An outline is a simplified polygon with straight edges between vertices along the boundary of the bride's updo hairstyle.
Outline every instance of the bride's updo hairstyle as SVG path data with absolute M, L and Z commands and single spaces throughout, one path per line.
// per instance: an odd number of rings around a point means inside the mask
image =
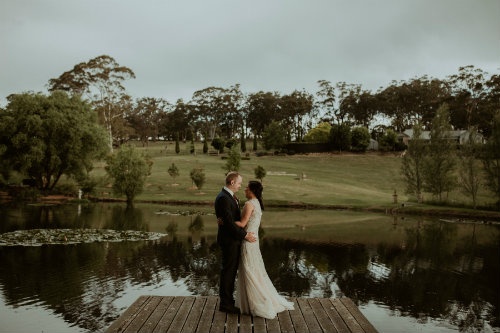
M 262 210 L 264 210 L 264 206 L 263 204 L 262 197 L 263 187 L 261 183 L 257 181 L 249 181 L 248 186 L 248 187 L 253 194 L 255 195 L 259 202 Z

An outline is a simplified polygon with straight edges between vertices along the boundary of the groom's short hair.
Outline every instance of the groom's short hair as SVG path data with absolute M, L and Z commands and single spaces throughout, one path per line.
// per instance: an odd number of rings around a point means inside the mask
M 234 171 L 230 171 L 226 176 L 225 185 L 231 185 L 231 183 L 234 179 L 234 182 L 237 178 L 237 177 L 241 176 L 238 172 Z

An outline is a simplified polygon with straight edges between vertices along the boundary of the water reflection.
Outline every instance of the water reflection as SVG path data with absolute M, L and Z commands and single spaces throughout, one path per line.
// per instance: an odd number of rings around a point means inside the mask
M 388 217 L 382 222 L 386 227 L 380 234 L 372 233 L 372 242 L 362 242 L 357 236 L 343 237 L 343 241 L 319 241 L 316 235 L 326 227 L 309 227 L 298 237 L 292 232 L 267 228 L 261 235 L 261 249 L 270 278 L 281 293 L 289 296 L 337 297 L 344 295 L 352 298 L 359 305 L 371 303 L 379 304 L 405 317 L 415 318 L 423 324 L 431 318 L 445 321 L 461 331 L 483 331 L 489 324 L 496 329 L 500 326 L 499 315 L 500 281 L 499 228 L 494 226 L 457 224 L 423 221 L 411 224 L 399 220 L 395 230 L 392 217 Z M 152 221 L 143 209 L 104 206 L 92 209 L 82 208 L 81 214 L 72 215 L 67 211 L 36 209 L 36 214 L 27 214 L 20 226 L 12 218 L 3 228 L 36 226 L 67 227 L 71 222 L 80 225 L 99 225 L 103 228 L 144 230 L 155 229 L 169 230 L 169 236 L 157 241 L 44 246 L 36 248 L 12 247 L 0 247 L 0 286 L 7 306 L 19 306 L 31 304 L 49 309 L 82 331 L 103 331 L 123 310 L 115 305 L 118 298 L 126 294 L 133 288 L 159 288 L 166 283 L 183 286 L 191 295 L 217 295 L 219 279 L 220 255 L 215 239 L 215 222 L 201 216 L 177 217 L 164 217 L 161 223 Z

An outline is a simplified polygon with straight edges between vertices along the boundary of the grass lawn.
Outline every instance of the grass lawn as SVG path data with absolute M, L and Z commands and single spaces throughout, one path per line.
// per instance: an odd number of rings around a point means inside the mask
M 325 205 L 345 205 L 355 207 L 367 207 L 374 206 L 391 207 L 394 190 L 397 191 L 399 203 L 410 199 L 404 192 L 405 184 L 400 175 L 401 158 L 393 155 L 382 155 L 377 153 L 355 154 L 318 154 L 283 156 L 267 156 L 257 157 L 252 153 L 249 160 L 242 160 L 240 171 L 245 182 L 254 178 L 254 168 L 258 165 L 263 166 L 268 174 L 263 180 L 265 201 L 276 203 L 288 203 L 292 202 Z M 202 143 L 195 143 L 197 155 L 189 154 L 190 142 L 180 144 L 181 152 L 176 155 L 174 142 L 155 142 L 144 148 L 138 143 L 137 148 L 147 152 L 154 162 L 152 173 L 148 178 L 143 193 L 136 198 L 140 200 L 169 200 L 212 201 L 224 184 L 225 172 L 223 168 L 225 161 L 219 156 L 209 156 L 202 153 Z M 100 161 L 92 172 L 92 176 L 102 180 L 103 185 L 96 189 L 99 197 L 114 197 L 104 170 L 104 163 Z M 194 167 L 201 167 L 205 170 L 206 181 L 201 191 L 193 187 L 189 174 Z M 457 189 L 449 194 L 448 201 L 453 204 L 470 204 L 469 200 Z M 485 189 L 481 189 L 479 195 L 479 205 L 492 204 L 492 195 Z M 180 176 L 175 179 L 176 186 L 167 171 L 172 162 L 176 164 L 180 171 Z M 424 199 L 432 199 L 431 194 L 424 194 Z M 306 176 L 306 180 L 299 180 L 303 172 Z M 246 147 L 252 147 L 250 140 Z M 243 198 L 243 190 L 238 195 Z

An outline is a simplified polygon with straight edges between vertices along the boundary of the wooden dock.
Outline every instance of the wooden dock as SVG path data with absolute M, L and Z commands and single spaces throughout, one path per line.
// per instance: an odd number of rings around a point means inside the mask
M 218 304 L 219 298 L 215 296 L 189 297 L 157 296 L 140 296 L 105 332 L 180 332 L 227 333 L 306 332 L 316 333 L 329 332 L 377 332 L 374 327 L 359 310 L 350 298 L 335 299 L 331 298 L 287 298 L 295 303 L 295 310 L 281 312 L 276 318 L 271 320 L 247 315 L 228 314 L 218 311 Z

